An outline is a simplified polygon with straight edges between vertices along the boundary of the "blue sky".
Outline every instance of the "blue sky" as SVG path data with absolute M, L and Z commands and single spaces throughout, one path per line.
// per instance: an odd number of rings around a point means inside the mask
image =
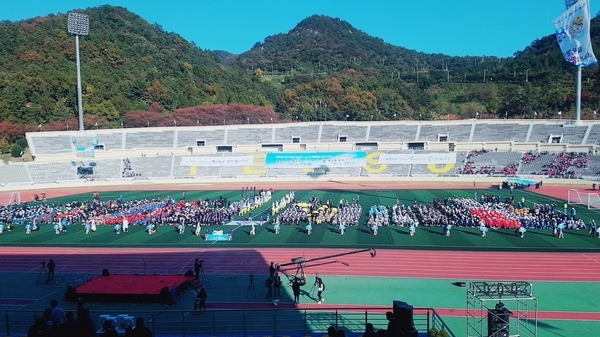
M 234 53 L 240 53 L 248 50 L 257 42 L 262 42 L 267 36 L 286 33 L 302 20 L 314 14 L 325 15 L 341 19 L 372 36 L 378 37 L 391 44 L 429 53 L 440 53 L 454 56 L 481 55 L 507 57 L 525 48 L 534 40 L 554 33 L 552 21 L 565 10 L 564 0 L 340 0 L 233 0 L 225 1 L 187 0 L 80 0 L 76 1 L 60 0 L 1 0 L 0 20 L 17 21 L 50 14 L 66 13 L 75 9 L 100 6 L 106 4 L 125 7 L 152 23 L 158 23 L 167 31 L 177 33 L 190 41 L 194 41 L 201 49 L 224 50 Z M 600 0 L 590 0 L 592 18 L 600 11 Z

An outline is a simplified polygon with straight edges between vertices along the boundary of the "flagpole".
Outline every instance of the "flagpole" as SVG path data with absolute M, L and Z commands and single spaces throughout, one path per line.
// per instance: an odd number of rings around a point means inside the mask
M 581 84 L 582 66 L 578 66 L 577 69 L 577 74 L 576 95 L 576 109 L 575 120 L 580 122 L 581 118 Z

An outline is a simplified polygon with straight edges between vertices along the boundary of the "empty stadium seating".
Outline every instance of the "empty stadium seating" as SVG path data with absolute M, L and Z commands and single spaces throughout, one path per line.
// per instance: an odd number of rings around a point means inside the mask
M 454 176 L 467 173 L 486 174 L 509 174 L 516 168 L 515 174 L 533 175 L 548 173 L 547 167 L 557 160 L 561 153 L 583 153 L 586 157 L 585 165 L 566 166 L 565 170 L 576 176 L 600 176 L 600 157 L 596 155 L 596 146 L 600 146 L 600 123 L 590 122 L 572 123 L 568 121 L 544 120 L 467 120 L 454 121 L 320 122 L 279 124 L 210 126 L 75 131 L 67 132 L 35 132 L 26 134 L 34 162 L 0 166 L 0 184 L 51 183 L 81 179 L 107 180 L 131 177 L 135 179 L 279 177 L 298 177 L 327 175 L 332 177 L 361 176 L 376 176 L 385 177 L 445 175 Z M 362 167 L 329 167 L 325 170 L 273 167 L 265 164 L 266 150 L 297 152 L 346 151 L 367 150 L 367 164 Z M 379 154 L 402 154 L 456 151 L 456 164 L 379 164 Z M 181 160 L 193 152 L 194 156 L 218 157 L 239 156 L 253 156 L 253 165 L 223 166 L 180 166 Z M 77 175 L 77 167 L 91 167 L 93 175 Z M 542 154 L 526 161 L 521 161 L 526 150 Z M 467 159 L 471 152 L 482 148 L 495 149 Z M 81 148 L 95 148 L 95 153 L 78 153 Z M 126 168 L 122 162 L 126 157 L 129 161 Z M 275 147 L 263 148 L 261 144 Z

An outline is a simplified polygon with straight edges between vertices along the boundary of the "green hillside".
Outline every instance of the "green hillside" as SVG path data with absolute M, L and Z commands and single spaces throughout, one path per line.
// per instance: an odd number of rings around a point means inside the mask
M 428 54 L 393 45 L 362 32 L 343 20 L 317 15 L 306 18 L 289 32 L 267 37 L 241 56 L 219 51 L 206 51 L 176 34 L 164 31 L 159 24 L 152 24 L 124 8 L 107 5 L 83 10 L 90 18 L 90 36 L 81 38 L 82 73 L 84 110 L 88 127 L 98 124 L 102 128 L 151 126 L 233 124 L 246 122 L 265 123 L 272 118 L 294 120 L 367 120 L 473 118 L 478 111 L 482 117 L 533 118 L 534 110 L 540 118 L 554 118 L 558 109 L 563 111 L 563 118 L 571 118 L 574 103 L 575 69 L 562 58 L 554 36 L 541 37 L 510 58 L 487 56 L 456 57 L 440 54 Z M 0 21 L 0 135 L 13 142 L 42 123 L 45 130 L 65 130 L 68 124 L 76 126 L 77 106 L 74 38 L 67 33 L 65 13 L 16 22 Z M 583 72 L 583 99 L 584 117 L 591 117 L 600 100 L 600 89 L 597 83 L 598 67 L 591 67 Z M 594 17 L 592 31 L 594 46 L 600 44 L 600 22 Z

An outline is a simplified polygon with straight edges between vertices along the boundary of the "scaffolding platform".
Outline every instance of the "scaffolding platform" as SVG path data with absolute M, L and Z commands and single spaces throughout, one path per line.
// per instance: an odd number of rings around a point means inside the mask
M 467 292 L 467 337 L 537 337 L 538 301 L 533 295 L 531 283 L 523 281 L 505 281 L 489 282 L 470 282 Z

